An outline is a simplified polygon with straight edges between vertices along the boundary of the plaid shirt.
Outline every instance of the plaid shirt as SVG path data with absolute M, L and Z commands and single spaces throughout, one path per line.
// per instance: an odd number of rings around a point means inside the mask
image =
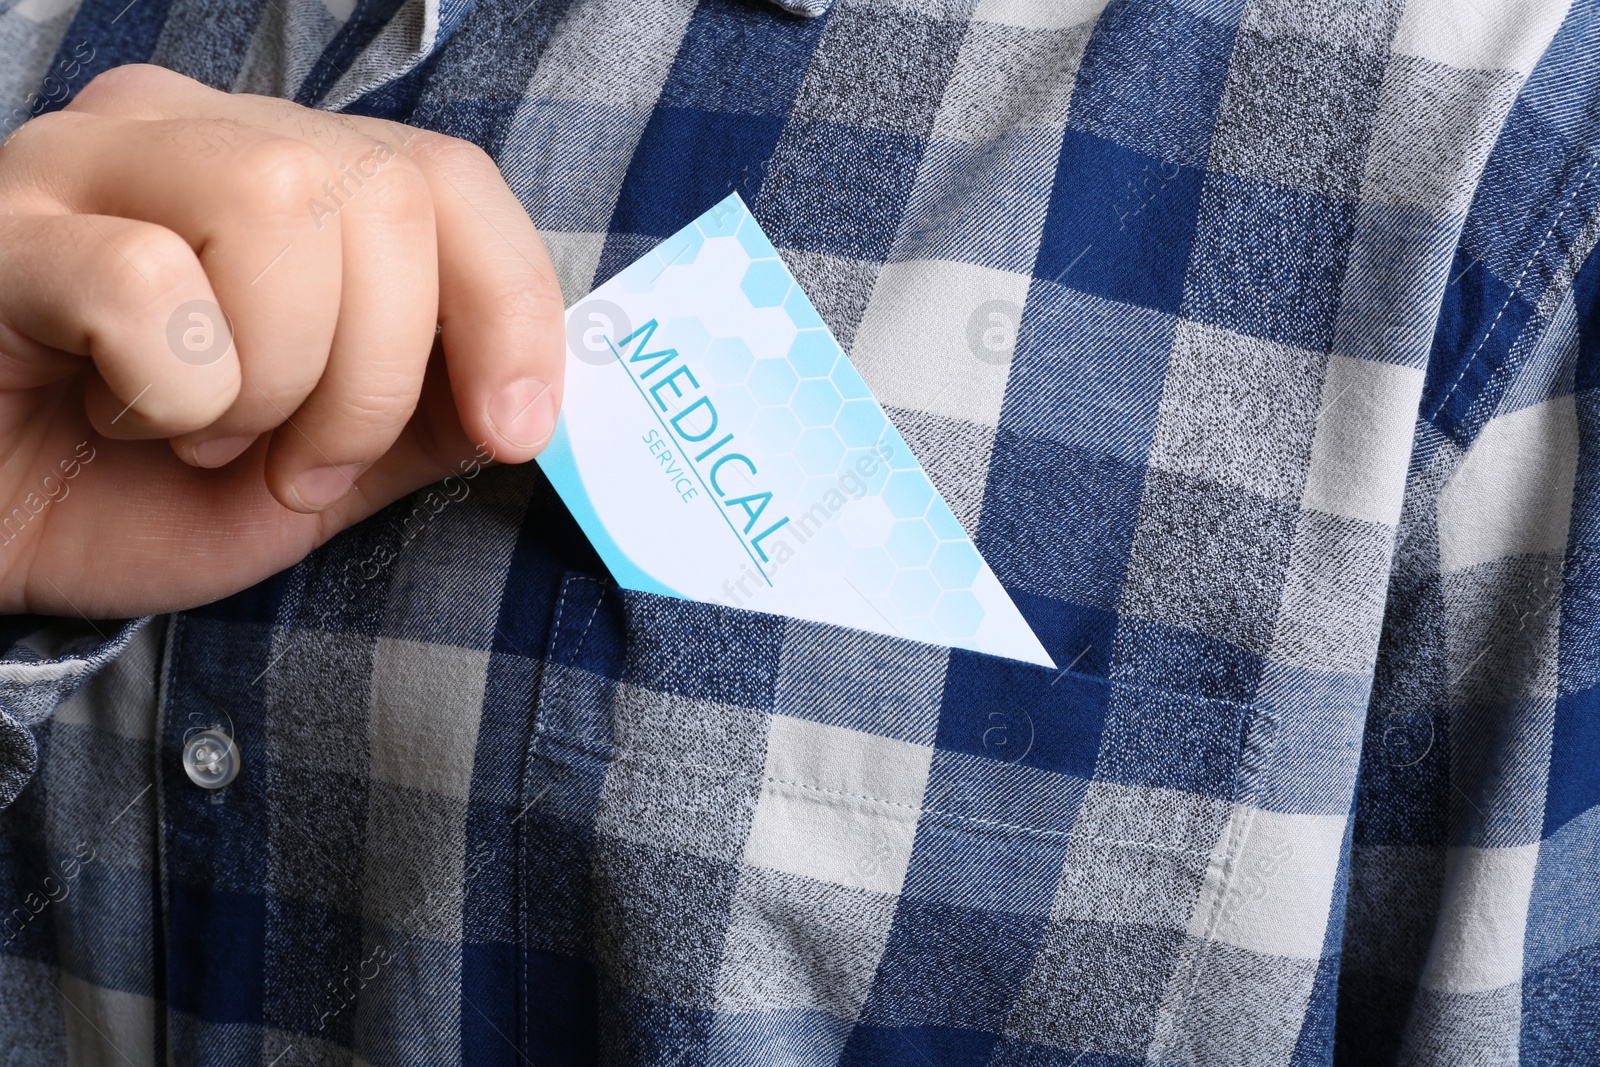
M 10 619 L 0 679 L 0 1063 L 610 1065 L 1600 1064 L 1600 435 L 1600 0 L 937 0 L 355 0 L 8 0 L 0 5 L 1 87 L 24 113 L 58 103 L 104 66 L 149 59 L 217 85 L 400 119 L 487 147 L 545 235 L 572 300 L 735 188 L 742 194 L 1063 671 L 733 609 L 617 590 L 535 468 L 499 469 L 398 503 L 266 584 L 102 642 L 81 624 Z M 201 790 L 180 769 L 186 737 L 211 727 L 234 738 L 245 769 L 223 790 Z

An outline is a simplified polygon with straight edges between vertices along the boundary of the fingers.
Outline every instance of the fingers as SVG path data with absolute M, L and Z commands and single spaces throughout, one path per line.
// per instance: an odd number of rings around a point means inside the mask
M 45 346 L 92 353 L 108 384 L 88 386 L 91 416 L 118 437 L 163 433 L 186 462 L 206 467 L 227 463 L 267 433 L 271 441 L 253 455 L 272 495 L 302 513 L 354 506 L 338 503 L 399 440 L 416 406 L 438 322 L 457 432 L 513 463 L 531 458 L 552 435 L 561 394 L 564 359 L 561 295 L 539 235 L 487 156 L 467 143 L 372 119 L 329 116 L 271 99 L 220 93 L 157 67 L 128 67 L 99 76 L 44 131 L 72 144 L 39 166 L 19 168 L 39 210 L 64 216 L 115 215 L 154 224 L 140 240 L 192 248 L 185 278 L 162 276 L 168 288 L 138 320 L 162 319 L 157 343 L 93 344 L 70 308 L 40 306 L 23 331 Z M 210 372 L 209 409 L 187 393 L 162 408 L 140 393 L 154 354 L 184 367 L 190 341 L 204 346 L 221 333 L 232 342 Z M 385 459 L 386 478 L 410 481 Z M 190 304 L 210 300 L 210 317 Z M 172 316 L 176 348 L 166 343 Z
M 206 427 L 230 407 L 241 385 L 239 363 L 230 345 L 198 362 L 177 357 L 168 341 L 174 310 L 194 305 L 215 307 L 215 295 L 196 256 L 179 234 L 149 223 L 104 215 L 0 216 L 0 319 L 44 347 L 17 353 L 17 361 L 37 360 L 33 366 L 13 365 L 9 373 L 20 382 L 32 375 L 35 384 L 61 377 L 60 353 L 90 357 L 98 374 L 85 389 L 88 416 L 97 433 L 114 438 L 168 437 Z M 179 332 L 193 324 L 179 322 Z
M 172 445 L 181 457 L 206 467 L 230 460 L 256 435 L 273 428 L 300 405 L 320 379 L 334 333 L 341 283 L 340 227 L 311 210 L 330 167 L 320 151 L 300 141 L 256 129 L 209 120 L 130 121 L 85 114 L 56 117 L 49 136 L 27 138 L 19 147 L 24 165 L 36 156 L 48 159 L 55 176 L 41 173 L 40 182 L 62 208 L 139 219 L 161 224 L 184 238 L 195 250 L 226 318 L 215 308 L 191 308 L 179 313 L 185 324 L 173 339 L 181 359 L 205 359 L 207 352 L 192 345 L 224 344 L 231 333 L 246 385 L 228 411 L 202 431 L 176 438 Z
M 243 121 L 323 147 L 336 171 L 325 203 L 339 205 L 363 180 L 401 154 L 420 169 L 429 187 L 438 227 L 439 320 L 462 424 L 475 442 L 494 442 L 503 459 L 514 463 L 530 459 L 551 436 L 561 395 L 564 366 L 563 300 L 548 255 L 533 225 L 487 155 L 468 142 L 374 119 L 324 114 L 263 97 L 221 94 L 158 68 L 129 68 L 101 77 L 76 98 L 85 107 L 123 114 L 198 117 L 215 113 L 220 99 Z M 140 89 L 138 109 L 128 103 L 135 82 Z
M 318 146 L 277 132 L 275 110 L 242 100 L 233 110 L 263 122 L 267 127 L 197 118 L 127 120 L 87 112 L 62 117 L 82 127 L 80 152 L 96 152 L 99 160 L 62 198 L 165 223 L 194 243 L 228 313 L 245 379 L 235 406 L 213 424 L 172 442 L 179 455 L 198 465 L 224 464 L 246 448 L 255 435 L 275 427 L 265 469 L 268 487 L 285 506 L 302 511 L 320 511 L 348 491 L 355 476 L 393 444 L 415 405 L 437 318 L 437 251 L 429 188 L 415 166 L 389 148 L 343 128 Z M 197 105 L 180 81 L 168 110 Z M 149 157 L 162 153 L 194 163 L 176 170 Z
M 285 506 L 301 511 L 317 511 L 332 505 L 350 489 L 354 478 L 394 444 L 416 404 L 437 322 L 438 283 L 435 221 L 428 186 L 416 168 L 397 156 L 383 159 L 336 206 L 342 253 L 340 296 L 331 352 L 319 383 L 299 409 L 274 432 L 266 466 L 267 485 Z
M 430 187 L 417 168 L 393 145 L 368 135 L 388 130 L 389 124 L 327 116 L 267 98 L 221 94 L 159 71 L 127 71 L 146 90 L 132 109 L 113 83 L 91 85 L 111 91 L 81 94 L 85 109 L 144 117 L 169 116 L 192 123 L 217 114 L 219 108 L 246 127 L 292 140 L 320 153 L 325 161 L 322 179 L 304 200 L 301 219 L 338 238 L 340 270 L 337 282 L 320 281 L 321 291 L 338 294 L 331 349 L 314 388 L 297 407 L 271 401 L 266 421 L 281 423 L 273 433 L 265 468 L 268 487 L 285 506 L 307 513 L 329 507 L 350 491 L 356 478 L 395 442 L 417 402 L 438 316 L 438 253 Z M 244 389 L 247 398 L 256 385 L 249 374 Z M 230 430 L 255 428 L 253 424 L 235 424 Z M 246 354 L 246 371 L 255 367 Z
M 46 540 L 50 556 L 87 577 L 91 590 L 111 590 L 112 600 L 98 600 L 95 592 L 72 593 L 76 608 L 96 617 L 172 609 L 171 537 L 128 538 L 128 530 L 173 531 L 174 515 L 181 513 L 184 566 L 195 578 L 179 584 L 197 590 L 189 602 L 210 600 L 234 590 L 241 566 L 263 575 L 291 565 L 333 535 L 415 489 L 454 475 L 423 501 L 434 513 L 478 490 L 474 481 L 483 463 L 458 426 L 441 357 L 433 368 L 418 412 L 392 448 L 357 479 L 357 486 L 330 509 L 310 516 L 287 511 L 264 488 L 265 441 L 222 470 L 199 470 L 174 462 L 163 442 L 134 442 L 100 450 L 72 484 L 73 500 L 113 498 L 115 507 L 78 509 L 72 522 L 60 524 Z M 27 603 L 58 603 L 59 590 L 41 582 L 42 588 L 28 590 Z M 241 560 L 241 532 L 255 531 L 248 560 Z M 116 592 L 134 588 L 135 600 L 116 602 Z M 144 491 L 157 470 L 160 492 Z M 340 577 L 360 579 L 357 569 Z
M 562 297 L 549 259 L 533 224 L 486 154 L 467 142 L 425 133 L 414 138 L 407 150 L 429 183 L 438 225 L 439 317 L 451 384 L 461 425 L 473 442 L 492 442 L 501 460 L 518 463 L 532 458 L 553 434 L 561 393 L 565 358 Z
M 496 458 L 494 446 L 471 442 L 459 421 L 443 354 L 436 348 L 427 368 L 421 400 L 415 413 L 390 450 L 361 474 L 354 489 L 324 514 L 334 528 L 342 528 L 407 494 L 453 475 L 469 481 Z M 459 499 L 460 487 L 447 486 L 446 492 Z

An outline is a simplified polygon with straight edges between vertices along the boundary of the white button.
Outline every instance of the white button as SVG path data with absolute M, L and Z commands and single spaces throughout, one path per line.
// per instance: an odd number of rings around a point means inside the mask
M 227 734 L 219 730 L 209 729 L 190 736 L 184 745 L 183 764 L 188 777 L 197 785 L 207 789 L 219 789 L 232 782 L 239 772 L 242 762 L 237 746 Z

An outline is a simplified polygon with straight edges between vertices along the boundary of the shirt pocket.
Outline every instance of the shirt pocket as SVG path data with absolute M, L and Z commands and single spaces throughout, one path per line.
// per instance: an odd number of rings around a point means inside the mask
M 1012 1005 L 1032 1001 L 1043 1024 L 1111 1025 L 1096 1011 L 1062 1013 L 1061 997 L 1103 997 L 1148 1007 L 1147 1018 L 1120 1021 L 1114 1047 L 1143 1048 L 1170 983 L 1214 923 L 1240 833 L 1237 815 L 1265 756 L 1262 720 L 1240 704 L 1114 683 L 1107 679 L 816 623 L 630 591 L 574 573 L 563 580 L 539 684 L 523 791 L 524 934 L 537 959 L 579 961 L 598 973 L 595 1039 L 606 1062 L 672 1062 L 664 1034 L 716 1061 L 725 1016 L 758 1019 L 737 1046 L 775 1042 L 792 1052 L 802 1017 L 844 1040 L 844 1022 L 874 1018 L 1002 1032 Z M 534 1048 L 577 1024 L 531 997 L 526 1010 Z M 1117 962 L 1105 974 L 1070 976 L 1087 959 Z

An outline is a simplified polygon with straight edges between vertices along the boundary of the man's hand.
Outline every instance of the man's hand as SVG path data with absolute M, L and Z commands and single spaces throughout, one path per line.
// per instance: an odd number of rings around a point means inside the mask
M 487 155 L 468 143 L 385 121 L 325 114 L 268 98 L 221 93 L 161 68 L 131 65 L 99 75 L 64 111 L 25 123 L 0 149 L 0 610 L 111 617 L 191 607 L 239 590 L 295 562 L 340 530 L 478 454 L 518 463 L 532 458 L 553 432 L 563 369 L 563 301 L 541 239 Z

